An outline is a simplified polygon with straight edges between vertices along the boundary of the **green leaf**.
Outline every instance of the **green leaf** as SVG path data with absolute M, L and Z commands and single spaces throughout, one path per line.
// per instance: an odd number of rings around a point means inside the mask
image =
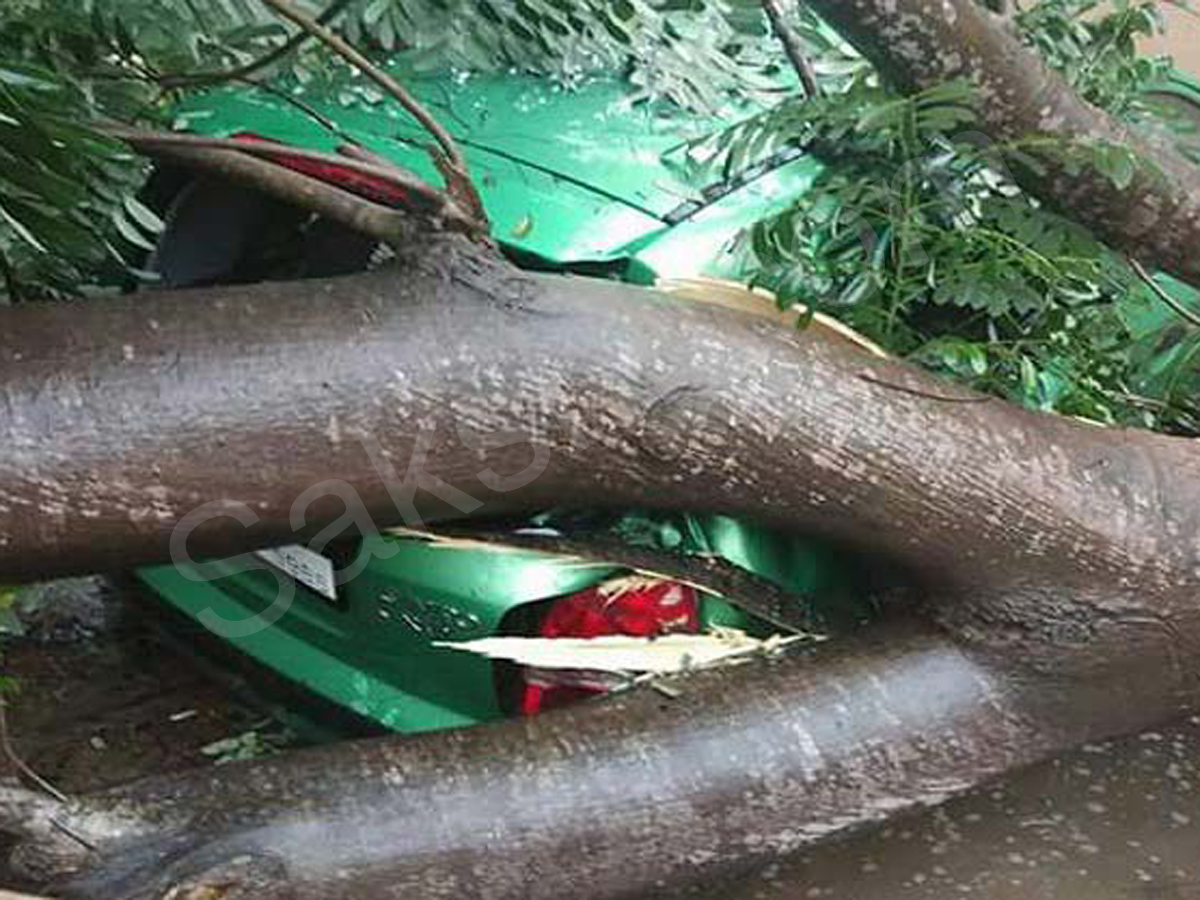
M 9 212 L 2 200 L 0 200 L 0 217 L 16 234 L 19 238 L 27 243 L 36 251 L 40 253 L 48 253 L 47 247 L 35 236 L 32 229 L 28 227 L 16 216 Z
M 377 26 L 380 21 L 388 11 L 392 4 L 392 0 L 372 0 L 365 7 L 360 15 L 363 22 L 368 28 L 373 28 Z
M 133 223 L 127 218 L 122 209 L 118 207 L 113 210 L 111 220 L 117 231 L 127 242 L 136 247 L 151 252 L 155 249 L 155 245 L 143 235 Z
M 9 87 L 21 89 L 30 89 L 38 91 L 59 91 L 60 87 L 49 74 L 35 69 L 19 69 L 7 66 L 0 66 L 0 83 Z
M 123 201 L 124 208 L 138 226 L 151 235 L 161 234 L 165 229 L 165 225 L 161 218 L 146 206 L 132 194 L 125 194 Z
M 511 236 L 516 239 L 522 239 L 529 236 L 532 232 L 534 227 L 534 219 L 532 213 L 526 213 L 518 221 L 511 231 Z

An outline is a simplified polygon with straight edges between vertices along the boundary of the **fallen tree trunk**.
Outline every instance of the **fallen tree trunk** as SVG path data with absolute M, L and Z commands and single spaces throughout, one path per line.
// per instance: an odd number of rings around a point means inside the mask
M 168 558 L 170 534 L 197 506 L 216 500 L 245 506 L 260 519 L 249 526 L 227 517 L 194 528 L 189 545 L 197 554 L 292 540 L 291 505 L 300 491 L 335 475 L 352 485 L 380 524 L 398 522 L 415 512 L 432 518 L 543 507 L 567 497 L 580 504 L 706 508 L 773 520 L 901 557 L 927 577 L 958 585 L 1005 581 L 1004 572 L 1055 582 L 1091 578 L 1098 566 L 1135 576 L 1147 571 L 1187 571 L 1200 549 L 1181 536 L 1195 531 L 1200 468 L 1193 442 L 1033 413 L 947 384 L 915 369 L 753 317 L 618 284 L 521 272 L 467 247 L 413 269 L 333 280 L 172 293 L 97 304 L 7 310 L 0 362 L 5 401 L 0 436 L 9 452 L 0 463 L 0 581 L 123 567 Z M 344 509 L 339 497 L 325 497 L 309 506 L 310 520 L 330 520 Z M 396 510 L 393 476 L 410 479 L 411 510 Z
M 1191 441 L 1092 426 L 1021 410 L 811 334 L 791 332 L 763 320 L 615 284 L 522 273 L 461 246 L 407 270 L 332 281 L 187 293 L 80 307 L 9 311 L 0 349 L 5 457 L 0 463 L 0 580 L 164 560 L 174 531 L 199 505 L 234 514 L 197 523 L 187 547 L 196 555 L 293 540 L 293 501 L 305 490 L 335 477 L 351 486 L 379 523 L 576 503 L 705 508 L 765 519 L 887 555 L 912 570 L 923 600 L 877 632 L 804 655 L 696 677 L 678 702 L 645 692 L 496 728 L 348 745 L 129 787 L 69 809 L 13 792 L 0 805 L 5 824 L 25 824 L 24 864 L 38 871 L 77 869 L 63 896 L 137 899 L 208 879 L 258 897 L 492 897 L 617 896 L 736 873 L 750 863 L 960 790 L 1080 740 L 1126 731 L 1195 706 L 1197 682 L 1200 462 Z M 310 530 L 342 514 L 344 498 L 315 491 L 305 513 Z

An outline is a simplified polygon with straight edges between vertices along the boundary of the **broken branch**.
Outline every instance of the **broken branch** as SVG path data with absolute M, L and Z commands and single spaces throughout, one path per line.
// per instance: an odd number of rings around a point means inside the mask
M 466 162 L 454 139 L 429 111 L 396 80 L 376 66 L 361 53 L 333 31 L 294 7 L 286 0 L 261 0 L 270 8 L 319 40 L 397 101 L 431 134 L 440 149 L 440 156 L 435 154 L 433 158 L 447 180 L 447 189 L 452 197 L 465 205 L 477 221 L 479 231 L 487 232 L 487 221 L 482 202 L 470 178 Z
M 401 169 L 363 161 L 362 157 L 336 155 L 268 144 L 163 132 L 145 132 L 111 125 L 105 130 L 142 152 L 171 159 L 193 168 L 233 179 L 285 201 L 304 206 L 325 217 L 395 246 L 406 232 L 409 213 L 378 204 L 331 184 L 257 157 L 277 157 L 281 154 L 332 163 L 388 180 L 422 202 L 413 205 L 412 212 L 432 217 L 448 230 L 476 234 L 478 222 L 449 197 Z
M 763 6 L 773 30 L 798 77 L 807 97 L 812 98 L 819 96 L 821 91 L 814 69 L 796 33 L 787 23 L 782 9 L 778 0 L 763 0 Z
M 399 243 L 408 219 L 406 214 L 365 200 L 351 193 L 306 175 L 264 161 L 240 152 L 156 143 L 147 149 L 155 155 L 171 159 L 196 169 L 223 176 L 256 188 L 270 195 L 302 206 L 318 214 L 391 245 Z

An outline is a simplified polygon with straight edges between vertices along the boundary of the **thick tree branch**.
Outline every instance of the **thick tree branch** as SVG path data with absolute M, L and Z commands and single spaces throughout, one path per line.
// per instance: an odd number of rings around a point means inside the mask
M 1125 606 L 1172 624 L 1151 639 L 1171 644 L 1176 617 L 1200 616 L 1188 595 L 1139 593 L 1136 583 L 1172 572 L 1178 591 L 1193 583 L 1200 547 L 1164 535 L 1200 533 L 1200 458 L 1190 441 L 1101 429 L 992 402 L 945 402 L 977 396 L 897 363 L 748 317 L 619 285 L 522 273 L 475 251 L 456 246 L 405 271 L 297 286 L 271 285 L 76 307 L 8 311 L 0 352 L 0 381 L 6 385 L 7 414 L 0 419 L 0 440 L 14 451 L 0 463 L 0 501 L 11 509 L 0 523 L 0 580 L 130 565 L 164 557 L 174 525 L 206 500 L 241 500 L 262 519 L 248 530 L 231 519 L 212 520 L 192 535 L 194 554 L 293 539 L 286 525 L 292 502 L 304 488 L 334 476 L 356 485 L 370 512 L 386 525 L 402 517 L 365 441 L 377 440 L 403 472 L 412 453 L 428 453 L 428 471 L 464 493 L 450 498 L 418 493 L 417 509 L 437 519 L 473 510 L 544 509 L 569 496 L 578 504 L 704 508 L 779 521 L 898 557 L 942 590 L 959 632 L 1002 643 L 1012 635 L 981 627 L 1004 594 L 1006 611 L 1043 639 L 1052 664 L 1056 621 L 1103 579 Z M 486 487 L 477 450 L 460 436 L 482 431 L 527 433 L 546 470 L 519 488 L 497 492 Z M 528 466 L 528 444 L 489 454 L 491 468 Z M 1092 647 L 1096 660 L 1117 657 L 1125 632 L 1118 627 Z M 1056 585 L 1064 599 L 1048 603 L 1032 585 Z M 687 335 L 668 348 L 658 336 Z M 1023 606 L 1008 594 L 1019 581 Z
M 259 159 L 241 151 L 210 149 L 156 142 L 148 148 L 154 155 L 163 157 L 197 170 L 210 172 L 256 188 L 270 195 L 289 200 L 297 205 L 364 234 L 393 245 L 402 244 L 410 218 L 406 213 L 390 209 L 363 199 L 351 193 L 311 177 Z
M 180 132 L 161 132 L 114 126 L 108 126 L 103 129 L 107 134 L 120 139 L 141 151 L 159 147 L 187 147 L 199 149 L 229 150 L 277 161 L 282 156 L 334 165 L 394 183 L 397 187 L 420 195 L 428 206 L 436 206 L 441 193 L 407 170 L 389 164 L 377 157 L 367 161 L 352 151 L 342 155 L 275 143 L 203 136 Z
M 1034 172 L 1013 163 L 1023 184 L 1034 194 L 1086 226 L 1111 245 L 1198 286 L 1200 281 L 1200 186 L 1200 170 L 1174 148 L 1165 135 L 1139 133 L 1085 102 L 1004 24 L 1003 19 L 974 0 L 948 0 L 940 5 L 917 0 L 811 0 L 811 5 L 875 64 L 887 80 L 904 90 L 924 89 L 957 77 L 969 77 L 978 89 L 980 122 L 990 138 L 999 143 L 1028 143 L 1030 139 L 1048 139 L 1055 147 L 1068 148 L 1077 142 L 1130 148 L 1143 160 L 1128 187 L 1120 188 L 1096 170 L 1073 174 L 1053 152 L 1039 155 L 1045 172 Z
M 271 144 L 170 133 L 148 132 L 112 126 L 105 130 L 146 154 L 170 159 L 187 167 L 220 175 L 311 211 L 393 246 L 400 246 L 412 235 L 412 213 L 430 218 L 437 227 L 476 236 L 478 221 L 463 211 L 452 199 L 402 170 L 363 159 L 357 154 L 338 156 Z M 410 211 L 402 211 L 378 204 L 331 184 L 256 157 L 274 158 L 282 155 L 331 163 L 384 179 L 408 191 Z
M 100 849 L 90 856 L 37 832 L 23 847 L 27 860 L 85 867 L 59 887 L 69 897 L 105 900 L 168 895 L 173 886 L 229 883 L 229 859 L 258 875 L 264 896 L 348 900 L 382 896 L 416 900 L 549 900 L 646 896 L 667 883 L 680 890 L 736 875 L 850 828 L 934 803 L 1083 735 L 1075 722 L 1047 723 L 1032 696 L 934 633 L 898 623 L 878 634 L 721 672 L 705 672 L 671 681 L 673 700 L 645 688 L 533 719 L 431 736 L 344 744 L 222 769 L 220 779 L 205 771 L 156 779 L 96 795 L 56 814 Z M 0 820 L 11 821 L 18 799 L 0 797 Z

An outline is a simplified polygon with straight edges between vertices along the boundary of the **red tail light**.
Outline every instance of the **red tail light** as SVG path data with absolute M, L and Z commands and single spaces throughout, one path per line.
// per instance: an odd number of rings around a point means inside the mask
M 699 606 L 696 590 L 678 582 L 631 578 L 607 583 L 555 601 L 541 621 L 537 636 L 547 638 L 584 638 L 605 635 L 625 635 L 646 637 L 671 633 L 696 633 L 699 629 Z M 603 678 L 582 670 L 549 670 L 527 667 L 523 670 L 519 709 L 522 714 L 530 715 L 605 691 L 607 687 Z
M 288 153 L 285 148 L 279 152 L 271 154 L 271 159 L 284 167 L 335 185 L 365 198 L 390 206 L 401 206 L 409 200 L 408 192 L 387 179 L 330 162 L 326 162 Z M 240 132 L 232 136 L 237 140 L 260 143 L 275 144 L 283 148 L 288 146 L 251 132 Z

